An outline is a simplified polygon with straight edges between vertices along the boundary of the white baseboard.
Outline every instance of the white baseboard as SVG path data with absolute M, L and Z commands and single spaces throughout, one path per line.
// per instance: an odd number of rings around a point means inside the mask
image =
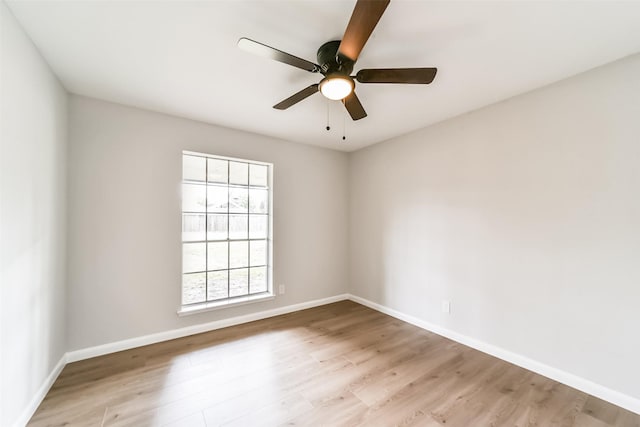
M 15 427 L 22 427 L 27 424 L 37 409 L 66 364 L 73 362 L 120 351 L 209 331 L 263 319 L 349 299 L 348 293 L 291 305 L 215 321 L 157 333 L 133 338 L 92 347 L 68 352 L 63 355 L 31 400 L 18 419 L 14 424 Z
M 46 395 L 66 364 L 66 354 L 63 354 L 62 356 L 39 388 L 14 424 L 15 427 L 22 427 L 27 424 L 37 409 Z
M 14 425 L 18 427 L 24 426 L 31 418 L 64 367 L 68 363 L 115 352 L 236 325 L 289 313 L 348 299 L 421 328 L 445 337 L 537 373 L 634 412 L 640 414 L 640 399 L 635 398 L 595 383 L 586 379 L 479 340 L 470 337 L 360 297 L 349 294 L 344 294 L 277 308 L 172 330 L 166 331 L 69 352 L 63 355 L 36 393 Z
M 624 394 L 565 371 L 536 361 L 521 355 L 459 333 L 390 308 L 363 298 L 353 295 L 349 295 L 349 299 L 353 301 L 416 326 L 488 354 L 539 374 L 619 406 L 636 413 L 640 414 L 640 399 Z
M 66 359 L 68 363 L 147 345 L 178 338 L 223 328 L 267 318 L 289 313 L 348 299 L 349 294 L 343 294 L 334 296 L 286 306 L 235 317 L 228 318 L 182 328 L 165 331 L 82 349 L 68 352 Z

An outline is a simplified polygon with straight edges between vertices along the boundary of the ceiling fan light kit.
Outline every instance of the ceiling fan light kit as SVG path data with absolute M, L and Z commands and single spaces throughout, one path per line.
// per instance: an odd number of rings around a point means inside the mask
M 312 84 L 272 107 L 281 110 L 285 110 L 319 91 L 329 100 L 341 100 L 353 120 L 358 120 L 368 116 L 355 93 L 354 77 L 360 83 L 419 84 L 428 84 L 432 82 L 437 72 L 437 68 L 364 69 L 357 72 L 355 76 L 350 75 L 363 48 L 391 0 L 357 0 L 355 7 L 342 39 L 325 43 L 317 50 L 317 58 L 319 65 L 247 38 L 242 38 L 237 42 L 240 48 L 251 53 L 262 56 L 314 73 L 319 73 L 325 76 L 318 84 Z
M 319 88 L 322 94 L 327 98 L 331 100 L 342 100 L 352 93 L 355 87 L 352 77 L 335 74 L 326 76 L 319 84 Z

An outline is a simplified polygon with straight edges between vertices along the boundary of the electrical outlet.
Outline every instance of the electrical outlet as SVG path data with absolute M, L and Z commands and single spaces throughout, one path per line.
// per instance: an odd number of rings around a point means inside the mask
M 445 313 L 450 314 L 451 310 L 450 301 L 446 300 L 443 300 L 442 303 L 442 312 Z
M 281 295 L 285 294 L 285 286 L 284 284 L 280 284 L 279 287 L 279 292 L 277 292 Z

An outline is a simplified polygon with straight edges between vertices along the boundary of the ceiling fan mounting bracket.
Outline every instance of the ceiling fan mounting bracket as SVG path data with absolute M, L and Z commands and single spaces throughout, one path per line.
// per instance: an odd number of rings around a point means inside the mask
M 333 74 L 350 75 L 353 70 L 354 64 L 355 62 L 345 57 L 338 54 L 338 51 L 341 41 L 337 40 L 338 41 L 330 41 L 323 44 L 317 51 L 317 59 L 321 69 L 320 72 L 324 75 Z

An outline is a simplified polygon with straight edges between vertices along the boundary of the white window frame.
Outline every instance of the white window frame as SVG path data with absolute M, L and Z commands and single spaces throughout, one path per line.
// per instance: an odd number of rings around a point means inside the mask
M 185 156 L 193 156 L 205 158 L 263 166 L 267 167 L 267 189 L 268 198 L 266 215 L 267 219 L 266 247 L 266 275 L 267 289 L 263 292 L 251 294 L 249 264 L 246 268 L 248 277 L 247 288 L 248 294 L 239 296 L 227 296 L 221 299 L 209 300 L 208 283 L 208 274 L 214 271 L 227 271 L 227 280 L 230 291 L 230 271 L 246 267 L 231 267 L 227 264 L 226 269 L 209 269 L 207 264 L 208 260 L 205 260 L 205 286 L 204 295 L 205 301 L 188 303 L 183 302 L 184 292 L 183 288 L 185 274 L 195 274 L 185 272 L 183 259 L 181 263 L 180 298 L 180 307 L 177 314 L 181 316 L 268 300 L 275 298 L 273 280 L 273 164 L 259 161 L 215 155 L 205 153 L 189 151 L 182 151 L 181 163 Z M 185 211 L 181 197 L 181 252 L 184 253 L 184 246 L 195 242 L 191 240 L 185 240 L 183 232 L 185 215 L 205 215 L 204 241 L 196 240 L 196 243 L 204 243 L 207 251 L 211 242 L 226 242 L 229 246 L 231 242 L 245 241 L 250 242 L 250 221 L 247 225 L 247 237 L 240 239 L 231 239 L 229 231 L 229 216 L 234 215 L 244 215 L 231 212 L 227 203 L 227 212 L 209 212 L 208 199 L 208 191 L 205 191 L 205 208 L 204 212 Z M 250 195 L 250 189 L 262 189 L 266 187 L 254 187 L 247 179 L 247 185 L 230 183 L 229 172 L 227 172 L 227 184 L 208 182 L 208 170 L 205 168 L 205 181 L 181 180 L 181 189 L 186 185 L 201 185 L 206 188 L 213 187 L 227 187 L 227 192 L 231 188 L 246 188 Z M 208 219 L 211 214 L 227 216 L 227 235 L 225 240 L 215 239 L 209 239 Z M 247 219 L 249 222 L 250 209 L 248 205 L 247 210 Z M 250 196 L 247 196 L 247 203 L 250 204 Z M 206 161 L 207 167 L 210 162 Z M 230 246 L 226 247 L 228 252 Z

